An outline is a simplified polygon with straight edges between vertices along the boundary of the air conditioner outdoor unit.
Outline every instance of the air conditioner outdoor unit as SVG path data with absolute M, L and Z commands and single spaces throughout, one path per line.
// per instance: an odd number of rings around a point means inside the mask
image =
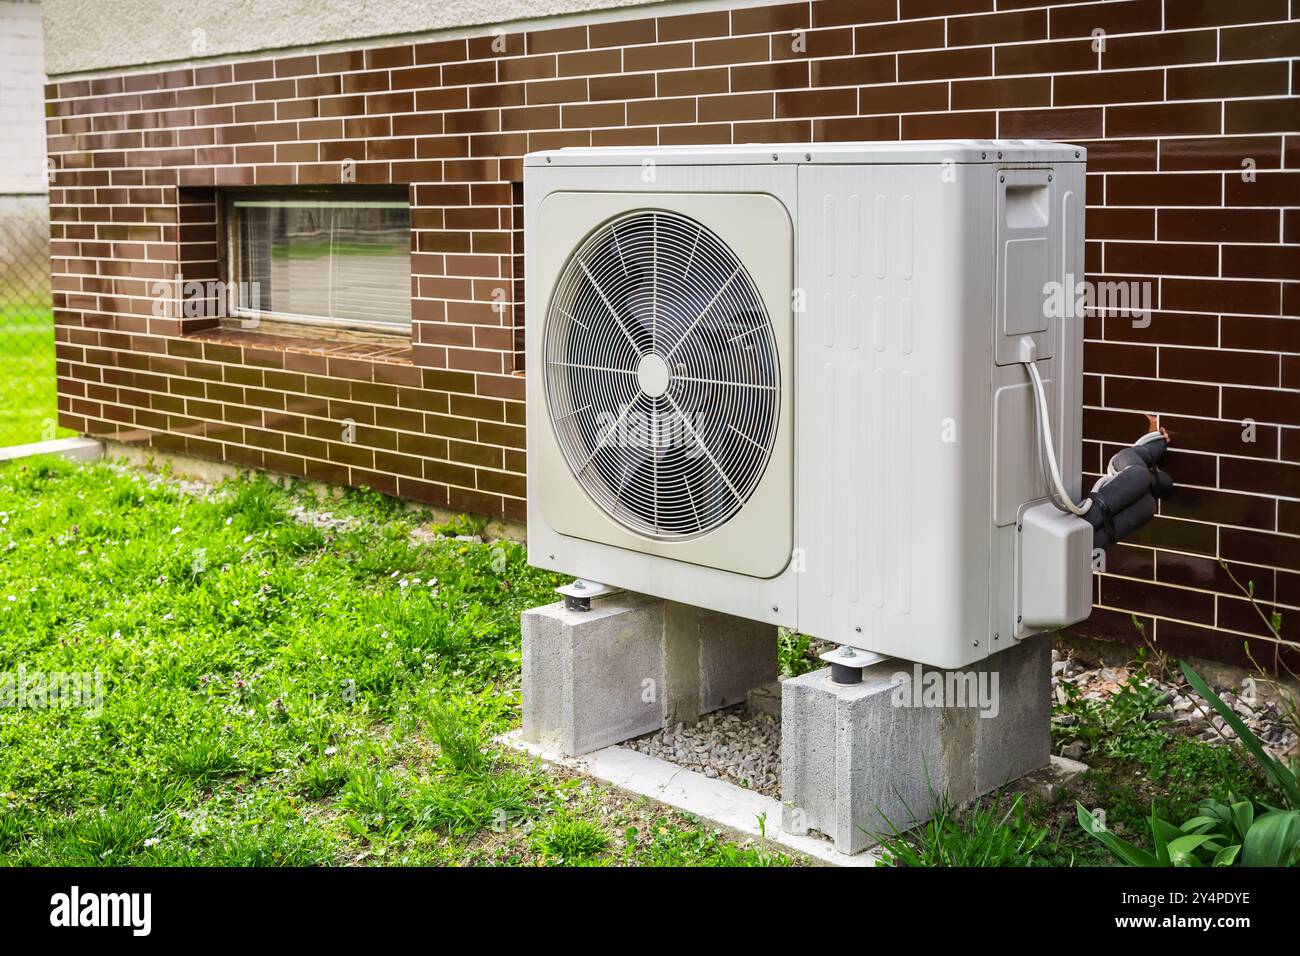
M 533 564 L 597 582 L 772 623 L 863 650 L 944 667 L 968 665 L 1035 633 L 1082 620 L 1090 611 L 1093 526 L 1049 503 L 1055 497 L 1039 429 L 1046 423 L 1068 499 L 1081 498 L 1082 319 L 1068 307 L 1083 273 L 1084 150 L 1042 141 L 953 141 L 685 148 L 583 148 L 531 154 L 525 160 L 529 550 Z M 1054 287 L 1068 306 L 1058 315 L 1044 305 Z M 1031 369 L 1041 376 L 1043 402 L 1038 401 Z

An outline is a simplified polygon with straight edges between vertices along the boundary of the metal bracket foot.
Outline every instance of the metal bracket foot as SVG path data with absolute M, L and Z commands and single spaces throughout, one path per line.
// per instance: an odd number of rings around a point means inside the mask
M 614 594 L 621 593 L 622 589 L 595 582 L 582 579 L 577 579 L 571 583 L 555 588 L 556 592 L 563 596 L 566 610 L 581 611 L 589 611 L 591 607 L 591 602 L 593 598 L 610 596 Z
M 887 659 L 884 655 L 842 644 L 839 648 L 822 654 L 818 657 L 831 665 L 831 679 L 834 683 L 844 685 L 861 683 L 863 669 Z

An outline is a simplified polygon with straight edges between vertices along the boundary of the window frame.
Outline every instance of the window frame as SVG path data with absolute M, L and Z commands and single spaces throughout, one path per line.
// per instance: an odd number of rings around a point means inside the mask
M 267 202 L 291 198 L 327 205 L 339 203 L 392 204 L 408 208 L 408 255 L 412 255 L 409 192 L 404 188 L 364 187 L 269 187 L 221 190 L 218 223 L 226 297 L 226 315 L 243 323 L 249 321 L 287 323 L 300 327 L 357 331 L 384 334 L 410 339 L 413 325 L 412 318 L 403 323 L 332 318 L 328 316 L 283 312 L 262 308 L 256 310 L 244 308 L 239 303 L 242 261 L 239 251 L 240 208 L 236 203 Z M 408 270 L 406 293 L 408 300 L 412 300 L 411 274 Z

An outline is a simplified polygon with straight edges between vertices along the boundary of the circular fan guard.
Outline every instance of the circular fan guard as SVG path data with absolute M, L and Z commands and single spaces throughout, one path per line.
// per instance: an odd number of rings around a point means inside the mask
M 595 228 L 565 266 L 549 306 L 544 329 L 544 383 L 551 422 L 567 464 L 581 487 L 606 514 L 636 533 L 657 539 L 684 539 L 714 530 L 736 514 L 757 487 L 773 449 L 781 396 L 778 352 L 771 319 L 753 280 L 735 254 L 709 229 L 689 217 L 659 209 L 626 214 Z

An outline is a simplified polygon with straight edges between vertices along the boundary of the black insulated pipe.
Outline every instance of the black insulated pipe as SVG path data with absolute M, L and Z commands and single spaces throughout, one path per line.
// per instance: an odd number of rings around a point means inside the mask
M 1151 432 L 1132 445 L 1115 454 L 1108 465 L 1107 475 L 1098 481 L 1088 496 L 1092 503 L 1084 516 L 1094 528 L 1093 547 L 1103 549 L 1133 534 L 1147 523 L 1156 513 L 1156 499 L 1169 496 L 1174 488 L 1172 478 L 1157 467 L 1167 450 L 1167 440 L 1161 432 Z

